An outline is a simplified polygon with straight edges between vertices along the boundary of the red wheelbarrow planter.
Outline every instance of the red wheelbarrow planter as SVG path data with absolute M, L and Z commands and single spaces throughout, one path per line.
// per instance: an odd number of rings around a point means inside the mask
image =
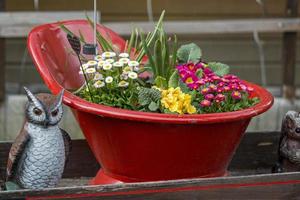
M 259 98 L 260 102 L 254 106 L 240 111 L 211 114 L 182 115 L 150 113 L 133 111 L 115 108 L 91 103 L 80 98 L 67 91 L 64 95 L 64 103 L 71 108 L 86 138 L 91 149 L 102 168 L 93 180 L 91 184 L 105 184 L 121 182 L 137 182 L 206 177 L 224 176 L 230 161 L 252 117 L 259 115 L 269 109 L 273 103 L 273 96 L 263 88 L 251 83 L 245 82 L 245 84 L 254 88 L 253 95 Z M 54 94 L 58 93 L 61 89 L 72 90 L 79 88 L 84 81 L 79 74 L 79 64 L 76 56 L 70 54 L 70 47 L 66 38 L 66 34 L 60 29 L 59 23 L 40 25 L 32 30 L 28 38 L 28 48 L 35 65 L 46 84 Z M 88 41 L 92 41 L 93 32 L 85 20 L 61 22 L 68 28 L 76 34 L 81 31 Z M 126 43 L 120 36 L 103 26 L 98 25 L 98 30 L 105 36 L 109 36 L 114 44 L 118 45 L 122 49 Z

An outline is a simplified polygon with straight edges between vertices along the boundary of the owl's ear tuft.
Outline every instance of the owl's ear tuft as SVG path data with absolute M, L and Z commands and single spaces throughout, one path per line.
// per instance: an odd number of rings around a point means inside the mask
M 28 88 L 24 87 L 24 89 L 26 93 L 28 100 L 37 106 L 39 106 L 40 105 L 39 100 L 33 95 L 35 94 L 32 94 L 30 90 Z
M 61 106 L 64 92 L 64 89 L 62 89 L 60 93 L 57 95 L 56 100 L 56 101 L 53 108 L 52 109 L 52 110 L 56 110 L 57 108 Z

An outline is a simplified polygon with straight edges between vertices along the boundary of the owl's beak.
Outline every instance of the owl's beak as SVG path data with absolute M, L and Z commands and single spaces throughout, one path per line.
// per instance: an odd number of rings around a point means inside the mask
M 47 119 L 45 120 L 43 125 L 45 126 L 43 127 L 48 127 L 50 120 Z

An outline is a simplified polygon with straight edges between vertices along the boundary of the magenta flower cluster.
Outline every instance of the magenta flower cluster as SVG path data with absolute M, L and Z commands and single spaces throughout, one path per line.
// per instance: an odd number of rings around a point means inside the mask
M 197 90 L 204 96 L 204 100 L 201 101 L 200 104 L 201 107 L 209 107 L 213 102 L 220 103 L 226 100 L 226 96 L 230 95 L 234 99 L 239 101 L 242 97 L 242 93 L 246 93 L 250 94 L 253 90 L 253 88 L 249 87 L 242 83 L 242 82 L 237 76 L 229 74 L 228 75 L 220 76 L 216 75 L 208 66 L 206 63 L 201 62 L 196 64 L 192 63 L 183 64 L 176 67 L 178 71 L 181 79 L 190 89 Z M 202 77 L 197 76 L 199 70 L 202 70 Z

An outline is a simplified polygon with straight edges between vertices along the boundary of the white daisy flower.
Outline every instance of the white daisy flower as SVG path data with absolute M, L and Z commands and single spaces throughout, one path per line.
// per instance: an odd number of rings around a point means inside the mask
M 121 58 L 120 57 L 119 62 L 121 62 L 125 65 L 126 63 L 127 65 L 130 60 L 127 58 Z
M 113 63 L 113 67 L 115 67 L 119 68 L 123 67 L 123 63 L 118 61 Z
M 128 73 L 132 72 L 132 69 L 128 66 L 126 66 L 123 70 L 124 75 L 125 74 L 129 74 Z
M 119 58 L 129 58 L 129 54 L 127 53 L 120 53 L 119 56 Z
M 102 53 L 102 58 L 105 59 L 112 58 L 116 57 L 116 53 L 114 52 L 106 52 Z
M 88 74 L 92 74 L 96 73 L 96 69 L 94 68 L 89 68 L 85 70 L 85 73 Z
M 120 76 L 121 79 L 123 80 L 127 80 L 128 78 L 128 74 L 122 73 Z
M 138 67 L 139 66 L 139 62 L 135 61 L 129 61 L 128 64 L 128 66 L 133 67 Z
M 111 63 L 111 64 L 115 62 L 114 59 L 106 59 L 105 62 L 107 63 Z
M 93 84 L 95 88 L 101 88 L 105 86 L 105 83 L 103 81 L 99 80 L 97 81 Z
M 119 82 L 118 85 L 120 87 L 128 87 L 129 83 L 123 80 Z
M 89 60 L 91 61 L 88 61 L 87 65 L 89 65 L 89 67 L 96 67 L 98 63 L 98 62 L 94 60 Z
M 97 57 L 96 55 L 94 59 L 99 62 L 100 61 L 102 61 L 103 60 L 101 55 L 97 55 Z
M 85 74 L 93 74 L 97 71 L 93 68 L 88 68 L 84 70 Z M 83 74 L 83 71 L 81 70 L 80 69 L 79 74 Z
M 102 74 L 97 72 L 96 73 L 94 76 L 94 80 L 103 80 L 104 78 Z
M 132 79 L 137 79 L 138 78 L 138 74 L 135 72 L 129 72 L 128 75 L 129 78 Z
M 112 83 L 113 81 L 113 77 L 109 76 L 105 78 L 105 82 L 108 84 Z
M 102 60 L 98 62 L 97 70 L 98 69 L 102 69 L 102 68 L 105 63 L 106 62 Z
M 104 69 L 102 70 L 111 70 L 112 68 L 112 64 L 110 63 L 104 63 L 102 68 Z

